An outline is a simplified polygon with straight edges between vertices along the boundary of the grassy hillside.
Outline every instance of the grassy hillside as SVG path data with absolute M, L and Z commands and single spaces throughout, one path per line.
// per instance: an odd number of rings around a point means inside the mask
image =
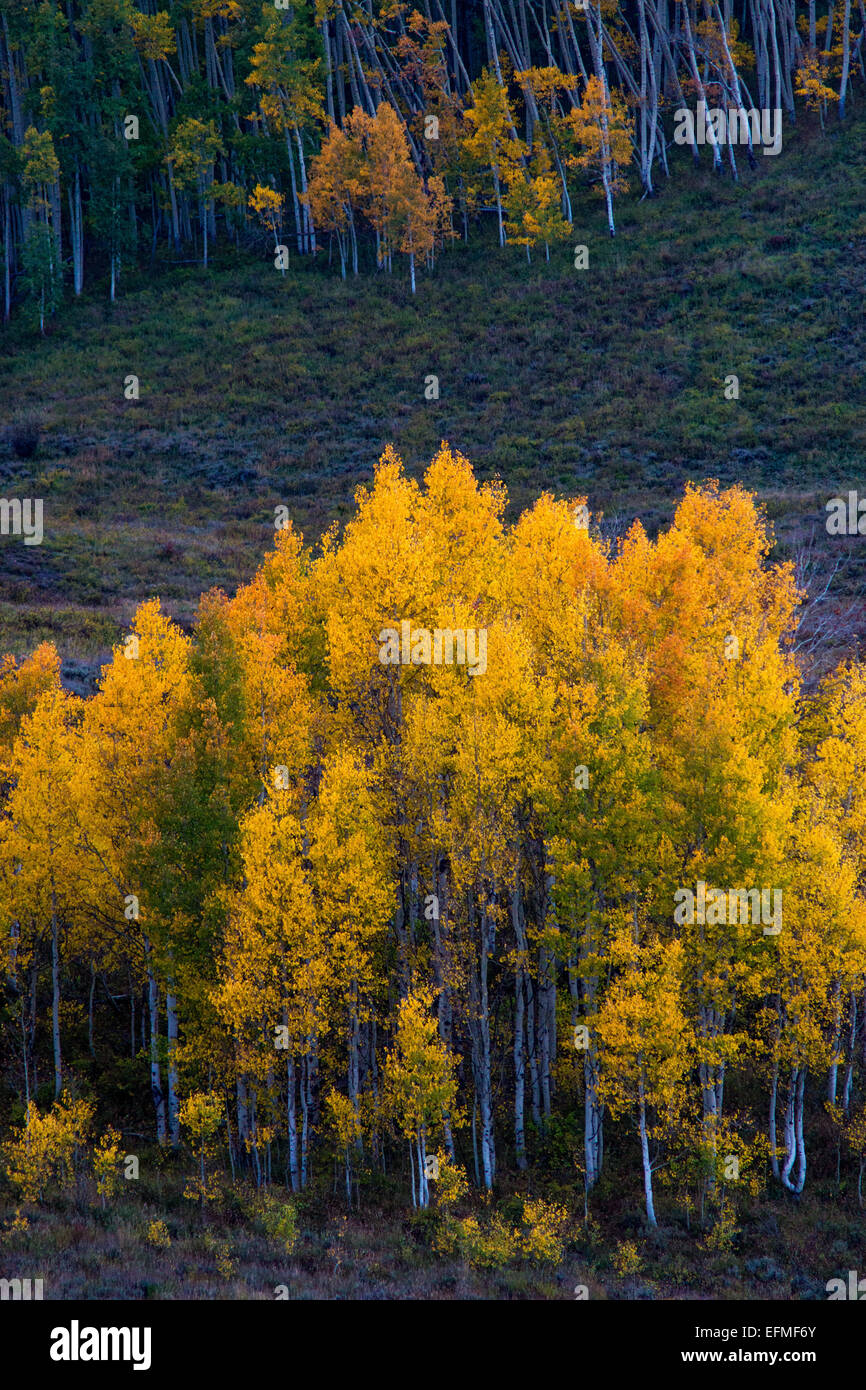
M 561 1259 L 541 1262 L 515 1258 L 479 1265 L 435 1250 L 442 1217 L 435 1209 L 411 1214 L 396 1181 L 380 1182 L 378 1197 L 350 1213 L 324 1180 L 293 1201 L 290 1244 L 276 1237 L 255 1189 L 227 1184 L 204 1216 L 185 1198 L 176 1158 L 149 1149 L 142 1157 L 141 1177 L 104 1211 L 83 1186 L 79 1193 L 29 1211 L 29 1227 L 0 1232 L 0 1273 L 9 1277 L 24 1266 L 43 1280 L 45 1299 L 274 1299 L 281 1285 L 290 1299 L 533 1299 L 574 1301 L 578 1284 L 590 1301 L 644 1299 L 825 1301 L 827 1281 L 859 1266 L 863 1221 L 851 1191 L 843 1197 L 829 1184 L 819 1184 L 801 1200 L 766 1194 L 730 1241 L 696 1240 L 694 1212 L 691 1231 L 679 1214 L 649 1230 L 639 1215 L 640 1195 L 623 1171 L 603 1178 L 588 1225 L 575 1219 L 564 1234 Z M 504 1220 L 514 1221 L 521 1202 L 511 1194 L 497 1205 Z M 285 1211 L 275 1193 L 270 1208 Z M 474 1204 L 480 1216 L 486 1208 L 480 1198 Z
M 118 304 L 110 307 L 103 286 L 65 310 L 44 341 L 14 326 L 0 335 L 0 495 L 44 498 L 46 540 L 38 547 L 0 537 L 0 647 L 22 652 L 46 635 L 57 640 L 73 678 L 106 652 L 139 600 L 157 592 L 176 619 L 189 621 L 201 590 L 217 584 L 229 590 L 251 574 L 272 535 L 273 507 L 284 501 L 310 541 L 346 511 L 389 440 L 418 473 L 442 437 L 470 457 L 480 477 L 502 476 L 517 510 L 546 488 L 560 495 L 588 494 L 591 508 L 619 524 L 639 514 L 651 530 L 668 516 L 686 478 L 738 480 L 759 490 L 776 525 L 780 556 L 788 555 L 814 526 L 823 546 L 826 498 L 861 485 L 866 438 L 866 210 L 866 119 L 839 133 L 787 133 L 782 154 L 743 171 L 740 185 L 685 171 L 656 201 L 620 200 L 616 241 L 606 238 L 601 205 L 588 197 L 576 207 L 573 242 L 528 266 L 522 249 L 494 247 L 490 227 L 448 250 L 412 298 L 403 266 L 391 278 L 371 267 L 344 285 L 335 266 L 293 264 L 283 278 L 268 261 L 198 267 L 162 265 L 126 280 Z M 20 460 L 13 449 L 14 422 L 36 418 L 42 433 L 35 458 Z M 855 539 L 839 592 L 863 586 Z M 573 244 L 589 245 L 590 270 L 573 269 Z M 127 374 L 140 377 L 140 401 L 123 399 Z M 740 400 L 724 400 L 724 378 L 739 376 Z M 439 377 L 440 399 L 424 400 L 425 377 Z

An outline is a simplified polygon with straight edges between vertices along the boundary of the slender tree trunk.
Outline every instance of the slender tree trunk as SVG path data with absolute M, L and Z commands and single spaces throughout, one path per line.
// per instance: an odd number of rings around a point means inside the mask
M 308 1087 L 309 1065 L 309 1053 L 307 1053 L 302 1061 L 300 1083 L 300 1093 L 302 1112 L 301 1154 L 300 1173 L 301 1189 L 306 1186 L 308 1174 L 308 1152 L 310 1117 L 309 1112 L 309 1091 Z
M 166 1123 L 165 1102 L 162 1087 L 159 1056 L 159 996 L 158 985 L 152 962 L 152 950 L 149 942 L 145 937 L 145 947 L 147 970 L 150 1034 L 151 1091 L 155 1109 L 157 1136 L 158 1143 L 163 1146 L 166 1142 Z
M 652 1179 L 652 1172 L 649 1149 L 643 1073 L 639 1080 L 639 1126 L 647 1220 L 651 1226 L 655 1227 L 657 1223 L 654 1207 Z
M 845 5 L 843 17 L 842 45 L 843 45 L 841 74 L 840 79 L 839 120 L 844 120 L 846 108 L 847 91 L 849 79 L 850 63 L 850 13 L 851 7 L 850 0 L 845 0 Z
M 300 1173 L 298 1157 L 297 1107 L 296 1094 L 296 1070 L 294 1056 L 290 1042 L 289 1049 L 287 1053 L 287 1122 L 289 1157 L 289 1168 L 292 1191 L 297 1192 L 300 1188 Z
M 308 203 L 302 197 L 300 201 L 304 228 L 305 248 L 312 255 L 315 251 L 315 231 L 313 223 L 311 210 Z M 308 186 L 303 149 L 303 144 L 297 123 L 294 123 L 294 132 L 298 156 L 300 180 L 300 195 L 306 195 Z
M 520 958 L 515 971 L 515 1014 L 513 1051 L 514 1055 L 515 1084 L 514 1113 L 516 1162 L 519 1169 L 525 1170 L 527 1166 L 525 1139 L 525 1047 L 524 1043 L 525 1023 L 525 1006 L 523 978 L 525 967 Z M 512 914 L 517 910 L 515 900 L 519 889 L 514 889 L 512 895 Z
M 838 1057 L 841 1034 L 841 985 L 837 978 L 834 984 L 832 1000 L 833 1006 L 833 1030 L 831 1044 L 831 1050 L 832 1060 L 828 1071 L 827 1098 L 830 1105 L 835 1106 L 836 1100 L 838 1080 Z
M 806 1156 L 803 1119 L 806 1075 L 806 1068 L 804 1065 L 800 1070 L 798 1081 L 796 1100 L 796 1122 L 797 1166 L 794 1190 L 798 1193 L 802 1193 L 805 1184 L 806 1168 Z
M 12 245 L 11 188 L 7 182 L 4 186 L 4 323 L 9 321 L 11 310 L 11 273 L 13 249 Z
M 59 923 L 54 885 L 52 880 L 52 1024 L 55 1082 L 55 1099 L 60 1097 L 62 1089 L 62 1069 L 60 1023 L 60 974 Z
M 34 1097 L 38 1092 L 38 1068 L 35 1042 L 36 1038 L 37 1016 L 37 993 L 38 973 L 37 964 L 34 958 L 33 968 L 31 972 L 30 993 L 29 1047 L 31 1080 Z
M 89 993 L 88 1016 L 88 1049 L 91 1057 L 95 1057 L 94 1038 L 94 997 L 96 978 L 96 971 L 91 963 L 91 980 Z
M 774 1177 L 779 1180 L 781 1175 L 777 1150 L 777 1138 L 776 1115 L 779 1072 L 778 1059 L 774 1063 L 769 1110 L 769 1137 L 771 1170 Z
M 167 1036 L 168 1051 L 167 1064 L 168 1098 L 168 1127 L 171 1146 L 176 1149 L 180 1143 L 180 1131 L 177 1064 L 178 1030 L 177 1002 L 174 990 L 174 982 L 170 980 L 166 998 Z
M 323 19 L 320 26 L 325 62 L 326 86 L 326 100 L 329 119 L 332 124 L 336 123 L 334 104 L 334 88 L 329 23 L 328 19 Z
M 30 1100 L 30 1083 L 29 1052 L 26 1019 L 25 1000 L 23 995 L 20 1000 L 21 1013 L 20 1014 L 22 1041 L 22 1047 L 25 1093 L 25 1113 L 29 1112 Z
M 795 1184 L 791 1182 L 790 1176 L 797 1158 L 797 1141 L 795 1117 L 796 1100 L 798 1077 L 798 1069 L 795 1065 L 792 1069 L 789 1081 L 785 1112 L 784 1129 L 785 1160 L 781 1173 L 781 1180 L 784 1187 L 791 1191 L 796 1191 Z
M 596 1047 L 592 1044 L 586 1051 L 584 1057 L 584 1078 L 585 1104 L 584 1127 L 584 1157 L 586 1180 L 586 1186 L 590 1190 L 595 1186 L 601 1174 L 602 1160 L 603 1112 L 598 1096 L 600 1075 L 599 1059 Z
M 481 938 L 478 968 L 473 967 L 470 976 L 470 996 L 472 1048 L 475 1099 L 481 1122 L 481 1164 L 484 1186 L 490 1191 L 495 1178 L 495 1158 L 492 1101 L 488 987 L 489 925 L 486 911 L 482 908 L 480 912 L 480 932 Z M 475 1112 L 473 1112 L 473 1127 L 475 1122 Z
M 843 1111 L 846 1117 L 849 1115 L 853 1080 L 854 1060 L 854 1052 L 856 1043 L 857 1023 L 857 996 L 852 992 L 849 997 L 850 1022 L 845 1077 L 843 1087 Z

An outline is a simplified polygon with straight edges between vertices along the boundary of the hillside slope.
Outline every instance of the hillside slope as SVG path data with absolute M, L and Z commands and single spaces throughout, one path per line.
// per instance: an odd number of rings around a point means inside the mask
M 176 619 L 190 621 L 200 592 L 215 584 L 230 590 L 250 574 L 270 542 L 275 504 L 285 503 L 311 543 L 347 507 L 389 441 L 418 473 L 443 437 L 471 458 L 479 477 L 502 476 L 516 510 L 543 490 L 587 497 L 618 528 L 639 514 L 651 530 L 666 519 L 685 479 L 737 479 L 759 491 L 776 526 L 780 555 L 791 555 L 811 530 L 826 548 L 825 501 L 861 484 L 866 443 L 866 210 L 866 121 L 862 116 L 842 132 L 793 131 L 778 158 L 764 159 L 736 185 L 683 169 L 657 200 L 620 199 L 616 241 L 606 238 L 602 205 L 588 195 L 575 209 L 575 242 L 589 245 L 590 269 L 576 271 L 570 244 L 527 266 L 522 248 L 498 249 L 483 231 L 449 249 L 412 298 L 403 272 L 388 276 L 367 264 L 358 279 L 342 283 L 336 265 L 293 263 L 284 277 L 267 261 L 196 268 L 161 265 L 124 285 L 116 306 L 97 294 L 67 305 L 48 339 L 7 328 L 0 372 L 0 492 L 45 499 L 45 539 L 39 547 L 0 537 L 0 645 L 22 653 L 44 635 L 57 640 L 73 676 L 106 652 L 139 600 L 157 592 Z M 31 460 L 16 458 L 13 426 L 28 418 L 40 422 L 40 448 Z M 864 586 L 856 537 L 836 586 L 851 595 Z M 139 376 L 140 401 L 124 400 L 124 379 Z M 725 400 L 725 377 L 739 377 L 739 400 Z M 439 400 L 425 400 L 425 380 L 438 377 Z

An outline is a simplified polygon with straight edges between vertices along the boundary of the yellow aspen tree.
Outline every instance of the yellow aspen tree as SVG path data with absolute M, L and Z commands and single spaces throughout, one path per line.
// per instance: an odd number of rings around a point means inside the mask
M 866 667 L 860 662 L 846 661 L 826 677 L 813 697 L 805 705 L 799 728 L 803 752 L 802 774 L 821 802 L 822 814 L 839 842 L 845 871 L 853 871 L 858 906 L 866 897 L 866 795 L 857 772 L 866 757 Z M 841 1103 L 844 1115 L 850 1112 L 861 996 L 857 983 L 846 992 L 838 975 L 832 985 L 834 1054 L 828 1073 L 827 1102 L 836 1106 L 839 1065 L 844 1060 Z
M 527 152 L 527 146 L 516 137 L 513 114 L 510 107 L 506 90 L 495 77 L 485 69 L 482 74 L 472 85 L 472 105 L 467 108 L 464 118 L 467 129 L 463 142 L 464 148 L 473 160 L 482 178 L 489 172 L 497 211 L 499 244 L 505 246 L 505 232 L 503 198 L 505 188 L 518 177 L 518 172 L 522 170 Z
M 383 969 L 389 926 L 394 914 L 393 857 L 372 777 L 352 753 L 339 751 L 326 760 L 316 801 L 310 809 L 307 825 L 314 900 L 330 966 L 328 996 L 333 1028 L 346 1040 L 346 1077 L 348 1097 L 356 1115 L 360 1117 L 362 1090 L 373 1084 L 374 1025 L 384 1002 L 381 995 L 386 980 Z
M 827 55 L 816 50 L 803 49 L 795 76 L 795 90 L 798 96 L 803 98 L 808 111 L 818 113 L 822 133 L 825 128 L 824 119 L 830 102 L 839 102 L 840 94 L 827 84 Z
M 432 1165 L 428 1162 L 428 1144 L 442 1131 L 443 1117 L 452 1114 L 456 1097 L 455 1067 L 459 1059 L 450 1054 L 440 1038 L 437 1020 L 431 1009 L 433 998 L 431 991 L 416 988 L 399 1003 L 393 1046 L 389 1052 L 384 1071 L 384 1103 L 403 1135 L 409 1141 L 412 1206 L 424 1208 L 429 1205 L 431 1173 L 435 1174 L 438 1164 L 435 1154 L 429 1155 L 434 1161 Z
M 306 837 L 293 792 L 272 791 L 264 805 L 248 811 L 241 824 L 242 885 L 230 894 L 219 981 L 214 997 L 218 1014 L 233 1035 L 239 1092 L 239 1128 L 257 1166 L 261 1162 L 249 1098 L 253 1090 L 275 1109 L 276 1099 L 267 1097 L 268 1086 L 284 1088 L 285 1132 L 287 1136 L 290 1182 L 296 1191 L 309 1180 L 312 1070 L 321 1038 L 329 1026 L 325 1003 L 329 963 L 314 901 L 313 888 L 305 853 Z M 285 1066 L 284 1079 L 281 1083 L 277 1071 Z
M 663 1140 L 677 1133 L 683 1097 L 685 1076 L 690 1064 L 688 1024 L 680 1003 L 680 988 L 683 966 L 681 946 L 677 943 L 641 947 L 635 943 L 629 928 L 617 940 L 612 954 L 622 970 L 608 992 L 596 1023 L 601 1045 L 601 1095 L 615 1117 L 626 1113 L 634 1118 L 640 1145 L 646 1216 L 650 1226 L 657 1226 L 652 1175 L 659 1162 Z
M 564 158 L 564 152 L 569 140 L 568 133 L 563 140 L 563 102 L 573 105 L 576 101 L 572 94 L 578 89 L 579 79 L 577 74 L 564 72 L 554 65 L 543 67 L 532 67 L 513 74 L 537 113 L 555 164 L 560 186 L 562 216 L 564 221 L 570 224 L 573 219 L 571 201 L 568 188 Z
M 419 486 L 406 476 L 402 462 L 389 445 L 376 468 L 373 486 L 356 490 L 356 514 L 347 525 L 339 547 L 332 536 L 325 537 L 322 556 L 313 569 L 313 582 L 326 641 L 325 661 L 330 689 L 338 700 L 331 716 L 332 737 L 351 742 L 359 741 L 368 749 L 377 745 L 382 737 L 393 742 L 400 724 L 403 687 L 415 674 L 412 667 L 381 663 L 382 630 L 423 612 L 435 569 L 432 549 L 425 546 L 413 517 Z
M 256 215 L 261 223 L 270 233 L 274 239 L 275 250 L 279 247 L 282 233 L 282 226 L 284 201 L 282 195 L 272 188 L 258 184 L 254 189 L 248 201 L 248 206 Z
M 476 611 L 475 617 L 484 636 L 486 670 L 473 676 L 457 664 L 431 668 L 432 698 L 415 702 L 407 714 L 406 751 L 416 768 L 436 750 L 429 816 L 432 842 L 448 862 L 449 952 L 456 981 L 454 989 L 468 1023 L 477 1126 L 474 1136 L 480 1152 L 479 1175 L 485 1187 L 492 1188 L 496 1173 L 496 1121 L 493 1102 L 494 1040 L 491 1007 L 491 975 L 507 952 L 513 916 L 520 911 L 516 864 L 519 840 L 516 814 L 521 802 L 521 772 L 528 757 L 527 741 L 536 721 L 536 696 L 528 661 L 528 642 L 516 628 Z M 541 1026 L 549 1059 L 543 1080 L 548 1084 L 555 1037 L 551 1025 L 556 1000 L 552 988 Z M 454 607 L 452 621 L 466 618 L 472 610 Z M 546 1091 L 545 1113 L 549 1114 L 550 1089 Z
M 788 851 L 791 877 L 781 931 L 772 941 L 767 969 L 767 1002 L 763 1016 L 772 1071 L 769 1135 L 773 1173 L 790 1192 L 801 1193 L 805 1185 L 807 1166 L 804 1117 L 808 1073 L 826 1070 L 837 1062 L 837 994 L 863 988 L 866 971 L 866 905 L 856 897 L 854 869 L 842 860 L 841 847 L 817 798 L 806 794 L 798 810 Z M 782 1137 L 778 1143 L 777 1106 L 782 1105 Z
M 0 658 L 0 778 L 7 778 L 7 760 L 25 714 L 32 714 L 41 695 L 51 689 L 60 689 L 60 657 L 52 643 L 40 643 L 31 655 L 18 662 L 10 653 Z
M 553 893 L 565 939 L 561 948 L 570 996 L 569 1070 L 584 1089 L 584 1174 L 587 1193 L 600 1176 L 603 1150 L 603 1115 L 599 1092 L 599 1049 L 593 1025 L 609 972 L 609 941 L 618 913 L 633 915 L 647 900 L 664 856 L 655 825 L 656 789 L 649 732 L 648 674 L 644 660 L 612 620 L 604 595 L 609 582 L 605 552 L 586 526 L 576 526 L 573 518 L 584 519 L 585 503 L 557 504 L 545 497 L 515 528 L 514 562 L 522 582 L 514 583 L 523 619 L 534 641 L 537 676 L 545 693 L 546 718 L 538 739 L 546 754 L 531 786 L 554 877 Z
M 751 496 L 736 488 L 721 493 L 714 487 L 688 488 L 670 529 L 651 547 L 638 526 L 631 531 L 614 566 L 617 602 L 628 615 L 649 670 L 650 717 L 654 730 L 654 756 L 663 793 L 660 829 L 672 849 L 658 876 L 654 898 L 673 935 L 682 923 L 674 913 L 703 886 L 716 894 L 763 889 L 773 904 L 783 895 L 786 845 L 794 805 L 789 770 L 796 758 L 793 724 L 798 679 L 786 644 L 797 599 L 790 566 L 765 566 L 771 538 Z M 745 931 L 729 930 L 727 906 L 720 913 L 717 902 L 709 914 L 698 907 L 684 935 L 694 987 L 687 998 L 698 1045 L 698 1071 L 706 1130 L 710 1133 L 722 1110 L 726 1068 L 748 1042 L 745 1029 L 734 1025 L 736 999 L 743 1003 L 759 980 L 750 967 L 756 958 L 751 943 L 764 933 L 760 921 Z
M 611 237 L 615 235 L 613 204 L 614 193 L 628 189 L 626 170 L 631 157 L 631 117 L 623 99 L 615 92 L 610 91 L 600 76 L 589 76 L 580 104 L 567 117 L 572 136 L 580 152 L 567 158 L 571 165 L 587 172 L 591 180 L 600 182 L 606 205 L 608 227 Z
M 159 1141 L 179 1142 L 176 1059 L 177 1005 L 171 957 L 170 908 L 159 914 L 156 888 L 164 881 L 166 845 L 160 822 L 166 811 L 166 786 L 171 784 L 179 761 L 186 770 L 186 745 L 180 737 L 181 722 L 194 702 L 189 640 L 163 615 L 158 599 L 139 606 L 130 636 L 114 650 L 112 662 L 104 668 L 98 693 L 86 703 L 83 727 L 83 755 L 76 779 L 81 821 L 81 844 L 91 868 L 90 909 L 104 923 L 122 921 L 133 957 L 138 956 L 146 974 L 150 1022 L 151 1082 Z M 159 1042 L 160 978 L 166 979 L 165 997 L 169 1050 L 167 1096 L 162 1086 Z
M 71 789 L 81 752 L 82 701 L 53 685 L 41 695 L 32 714 L 24 716 L 8 762 L 13 783 L 0 840 L 3 861 L 2 884 L 4 899 L 0 911 L 12 927 L 13 967 L 19 971 L 34 960 L 45 935 L 50 942 L 53 1058 L 55 1099 L 63 1089 L 61 1034 L 61 969 L 64 943 L 71 954 L 76 944 L 75 924 L 81 910 L 82 875 L 76 805 Z M 25 1088 L 29 1096 L 28 1059 L 25 1050 Z
M 332 124 L 319 153 L 311 162 L 307 197 L 315 226 L 336 235 L 340 258 L 342 279 L 346 278 L 348 258 L 351 251 L 353 274 L 358 275 L 358 248 L 355 209 L 360 206 L 362 195 L 362 178 L 361 169 L 363 153 L 360 141 L 352 138 L 348 130 Z
M 303 561 L 299 538 L 289 531 L 277 532 L 277 550 L 250 584 L 240 588 L 226 610 L 225 617 L 239 670 L 241 710 L 238 722 L 239 750 L 249 772 L 258 778 L 261 788 L 293 786 L 310 761 L 315 706 L 309 691 L 309 679 L 297 666 L 303 659 L 305 616 Z
M 506 214 L 506 238 L 509 244 L 522 245 L 526 248 L 527 262 L 531 261 L 531 247 L 544 242 L 549 261 L 549 241 L 562 239 L 570 235 L 572 227 L 563 220 L 559 207 L 559 195 L 550 172 L 549 158 L 542 146 L 525 174 L 518 170 L 508 186 L 504 202 Z
M 185 1198 L 198 1201 L 202 1209 L 207 1201 L 216 1199 L 218 1192 L 215 1173 L 207 1167 L 215 1154 L 217 1132 L 224 1118 L 223 1098 L 213 1093 L 198 1092 L 190 1095 L 181 1103 L 179 1111 L 180 1122 L 189 1135 L 191 1147 L 198 1164 L 197 1177 L 187 1183 L 184 1193 Z

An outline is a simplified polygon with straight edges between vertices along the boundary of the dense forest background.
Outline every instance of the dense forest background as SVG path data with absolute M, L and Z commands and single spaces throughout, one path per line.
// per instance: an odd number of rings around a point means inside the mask
M 0 199 L 4 260 L 4 319 L 19 298 L 42 328 L 60 304 L 67 263 L 74 295 L 80 295 L 90 274 L 108 274 L 112 299 L 125 265 L 162 253 L 207 257 L 217 238 L 249 246 L 252 225 L 273 238 L 281 270 L 291 254 L 339 256 L 341 271 L 358 270 L 365 240 L 374 240 L 377 263 L 391 270 L 396 256 L 407 257 L 414 289 L 416 261 L 428 263 L 483 210 L 496 211 L 499 240 L 545 249 L 571 234 L 577 190 L 590 185 L 602 194 L 610 234 L 614 233 L 614 200 L 634 168 L 645 195 L 670 174 L 669 155 L 677 112 L 698 111 L 676 137 L 698 162 L 705 146 L 715 170 L 738 177 L 739 166 L 782 147 L 782 130 L 800 119 L 844 119 L 865 69 L 863 0 L 831 5 L 820 15 L 815 3 L 646 3 L 474 0 L 461 5 L 333 2 L 265 4 L 226 0 L 139 9 L 128 0 L 79 4 L 3 2 L 0 33 Z M 756 111 L 729 140 L 717 110 Z

